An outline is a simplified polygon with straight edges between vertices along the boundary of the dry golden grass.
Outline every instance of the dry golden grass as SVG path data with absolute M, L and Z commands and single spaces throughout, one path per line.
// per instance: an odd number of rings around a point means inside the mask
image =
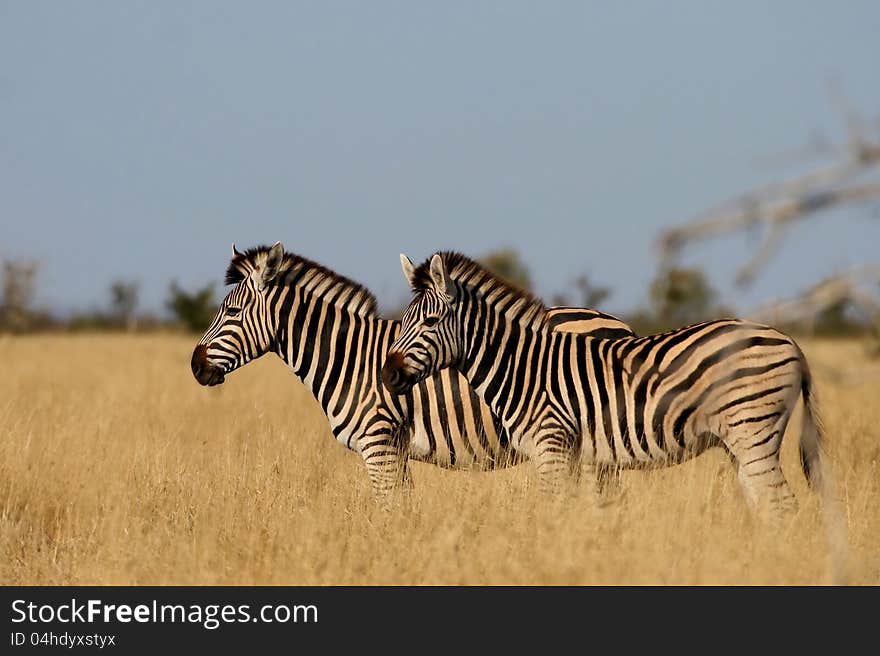
M 414 465 L 415 493 L 385 513 L 374 505 L 361 459 L 334 442 L 316 403 L 274 355 L 247 366 L 218 388 L 199 388 L 188 369 L 193 339 L 174 336 L 0 337 L 0 358 L 5 368 L 0 391 L 0 580 L 5 584 L 813 584 L 829 582 L 828 550 L 816 496 L 808 490 L 796 459 L 799 411 L 786 439 L 782 462 L 800 500 L 800 512 L 778 530 L 756 521 L 746 509 L 733 473 L 722 453 L 711 452 L 687 464 L 660 471 L 624 473 L 624 500 L 600 509 L 587 492 L 558 503 L 538 495 L 530 466 L 494 473 L 451 472 L 420 464 Z M 845 384 L 830 380 L 827 367 L 864 364 L 864 347 L 858 343 L 804 343 L 816 371 L 827 430 L 827 444 L 845 510 L 849 546 L 848 577 L 853 584 L 880 584 L 880 378 Z

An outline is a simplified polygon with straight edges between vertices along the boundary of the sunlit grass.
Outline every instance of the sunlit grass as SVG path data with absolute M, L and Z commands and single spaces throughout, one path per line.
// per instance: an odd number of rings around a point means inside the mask
M 828 551 L 817 498 L 807 487 L 797 461 L 798 418 L 789 426 L 782 463 L 799 499 L 800 511 L 792 521 L 774 529 L 751 517 L 726 458 L 716 451 L 666 471 L 624 473 L 622 500 L 599 508 L 588 491 L 558 501 L 539 496 L 530 466 L 496 473 L 451 472 L 420 464 L 414 465 L 415 492 L 386 512 L 375 507 L 362 461 L 333 440 L 317 404 L 273 355 L 247 366 L 218 388 L 201 388 L 193 379 L 188 364 L 194 340 L 175 336 L 0 337 L 4 374 L 0 380 L 0 583 L 15 584 L 814 584 L 830 582 Z M 845 508 L 849 547 L 848 578 L 855 584 L 880 584 L 880 378 L 837 381 L 834 371 L 866 365 L 862 344 L 806 341 L 803 345 L 813 365 L 827 428 L 827 446 Z

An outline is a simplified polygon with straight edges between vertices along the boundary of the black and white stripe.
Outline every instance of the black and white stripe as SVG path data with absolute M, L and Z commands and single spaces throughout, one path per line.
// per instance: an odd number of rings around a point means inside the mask
M 820 438 L 811 381 L 804 354 L 791 338 L 769 327 L 732 319 L 707 322 L 659 335 L 612 340 L 550 331 L 552 320 L 540 300 L 510 287 L 474 262 L 457 253 L 439 253 L 417 268 L 402 256 L 403 270 L 416 295 L 403 316 L 403 328 L 390 350 L 382 374 L 387 386 L 398 393 L 449 365 L 461 372 L 507 428 L 514 450 L 534 460 L 544 487 L 557 488 L 564 473 L 577 469 L 581 460 L 596 465 L 601 478 L 615 479 L 619 469 L 672 465 L 714 446 L 724 447 L 735 465 L 748 502 L 780 512 L 795 508 L 795 499 L 780 469 L 779 452 L 784 432 L 799 396 L 806 402 L 800 452 L 807 479 L 817 480 Z
M 227 283 L 235 285 L 221 304 L 215 319 L 193 352 L 192 371 L 201 384 L 221 384 L 228 373 L 269 351 L 277 354 L 305 384 L 322 406 L 337 440 L 364 456 L 377 496 L 383 497 L 397 482 L 406 479 L 406 458 L 410 457 L 451 468 L 494 469 L 514 464 L 522 458 L 511 446 L 507 433 L 462 377 L 452 370 L 430 377 L 404 395 L 391 394 L 380 382 L 381 365 L 390 346 L 399 333 L 400 322 L 377 317 L 375 298 L 367 289 L 305 258 L 287 252 L 278 244 L 234 253 L 227 274 Z M 558 329 L 589 330 L 593 327 L 605 334 L 629 336 L 633 333 L 620 321 L 591 309 L 558 308 Z

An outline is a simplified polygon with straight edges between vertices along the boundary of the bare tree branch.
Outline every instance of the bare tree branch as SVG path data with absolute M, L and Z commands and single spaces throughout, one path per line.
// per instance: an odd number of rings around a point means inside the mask
M 855 177 L 880 173 L 880 140 L 871 140 L 864 133 L 864 124 L 846 102 L 833 80 L 829 85 L 829 96 L 848 127 L 848 143 L 836 149 L 840 154 L 839 160 L 804 174 L 753 189 L 731 200 L 712 207 L 691 221 L 661 232 L 658 241 L 663 265 L 667 268 L 684 247 L 694 242 L 728 233 L 758 228 L 763 229 L 762 242 L 757 253 L 737 273 L 737 284 L 749 284 L 780 247 L 789 225 L 834 206 L 880 198 L 880 181 L 854 182 Z
M 880 329 L 880 300 L 877 295 L 880 290 L 880 266 L 861 266 L 827 278 L 814 285 L 797 296 L 786 300 L 770 302 L 747 314 L 750 318 L 771 323 L 791 323 L 812 322 L 823 311 L 839 303 L 848 301 L 860 309 L 876 329 Z

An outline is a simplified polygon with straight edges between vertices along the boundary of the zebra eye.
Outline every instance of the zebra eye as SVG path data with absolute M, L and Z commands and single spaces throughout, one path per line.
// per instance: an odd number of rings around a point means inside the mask
M 429 328 L 434 326 L 439 322 L 440 317 L 435 316 L 426 317 L 423 321 L 424 325 Z
M 241 313 L 241 308 L 237 307 L 231 307 L 231 306 L 226 308 L 226 312 L 228 316 L 233 317 L 237 316 Z

